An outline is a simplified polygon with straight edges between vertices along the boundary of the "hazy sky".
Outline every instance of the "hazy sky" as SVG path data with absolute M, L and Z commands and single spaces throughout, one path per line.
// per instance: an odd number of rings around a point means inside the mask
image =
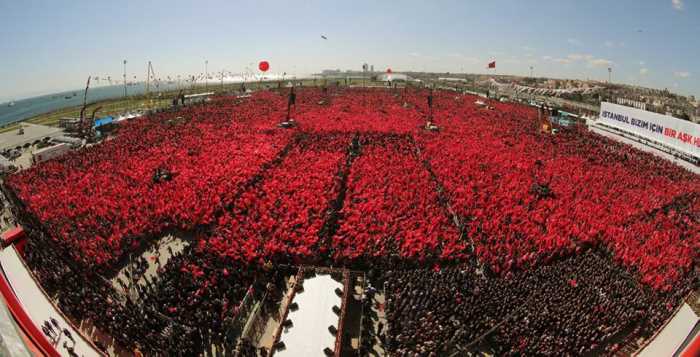
M 417 70 L 484 73 L 487 61 L 496 59 L 498 73 L 526 75 L 533 65 L 535 75 L 585 79 L 607 79 L 607 67 L 613 67 L 613 81 L 668 89 L 685 94 L 700 94 L 700 2 L 692 0 L 559 0 L 364 1 L 266 0 L 248 1 L 105 1 L 85 0 L 19 1 L 1 0 L 0 5 L 0 101 L 82 87 L 88 75 L 121 77 L 123 59 L 127 59 L 128 76 L 145 79 L 147 61 L 151 59 L 158 77 L 204 73 L 204 59 L 209 60 L 209 72 L 225 70 L 241 72 L 250 64 L 266 58 L 270 63 L 272 72 L 312 73 L 327 68 L 360 69 L 363 62 L 374 64 L 376 70 Z

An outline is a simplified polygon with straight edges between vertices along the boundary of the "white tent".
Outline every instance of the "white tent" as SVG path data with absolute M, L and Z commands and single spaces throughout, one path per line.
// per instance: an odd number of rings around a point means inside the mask
M 297 303 L 298 307 L 297 311 L 290 311 L 288 317 L 292 322 L 293 326 L 284 329 L 279 340 L 285 343 L 285 349 L 275 353 L 275 356 L 323 356 L 323 350 L 327 348 L 334 349 L 336 337 L 327 329 L 331 325 L 338 328 L 339 318 L 332 310 L 333 306 L 341 307 L 341 298 L 334 293 L 336 288 L 343 288 L 342 284 L 332 279 L 330 275 L 318 275 L 303 281 L 304 291 L 295 295 L 293 302 Z

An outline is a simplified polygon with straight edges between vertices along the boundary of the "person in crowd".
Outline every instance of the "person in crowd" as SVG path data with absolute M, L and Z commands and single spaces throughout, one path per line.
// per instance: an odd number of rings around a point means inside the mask
M 287 109 L 286 121 L 290 121 L 292 108 L 296 109 L 296 96 L 295 87 L 293 86 L 290 91 L 288 98 Z

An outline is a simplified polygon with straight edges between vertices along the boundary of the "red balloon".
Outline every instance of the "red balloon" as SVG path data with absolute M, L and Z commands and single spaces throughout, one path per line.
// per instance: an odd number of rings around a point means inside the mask
M 391 74 L 392 72 L 391 68 L 388 68 L 387 71 L 388 74 Z
M 259 63 L 259 67 L 260 71 L 265 72 L 269 69 L 269 63 L 266 61 L 262 61 Z

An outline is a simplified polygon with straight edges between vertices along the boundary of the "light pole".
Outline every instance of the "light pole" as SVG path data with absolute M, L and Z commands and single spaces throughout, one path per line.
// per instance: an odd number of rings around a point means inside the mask
M 208 60 L 205 60 L 205 90 L 209 89 L 208 88 Z
M 534 67 L 532 66 L 528 67 L 530 68 L 530 76 L 532 79 L 533 75 L 533 71 Z
M 123 61 L 123 73 L 124 95 L 125 99 L 127 95 L 127 90 L 126 73 L 126 67 L 127 61 L 125 58 Z
M 608 67 L 609 77 L 608 83 L 611 83 L 612 69 L 611 67 Z

